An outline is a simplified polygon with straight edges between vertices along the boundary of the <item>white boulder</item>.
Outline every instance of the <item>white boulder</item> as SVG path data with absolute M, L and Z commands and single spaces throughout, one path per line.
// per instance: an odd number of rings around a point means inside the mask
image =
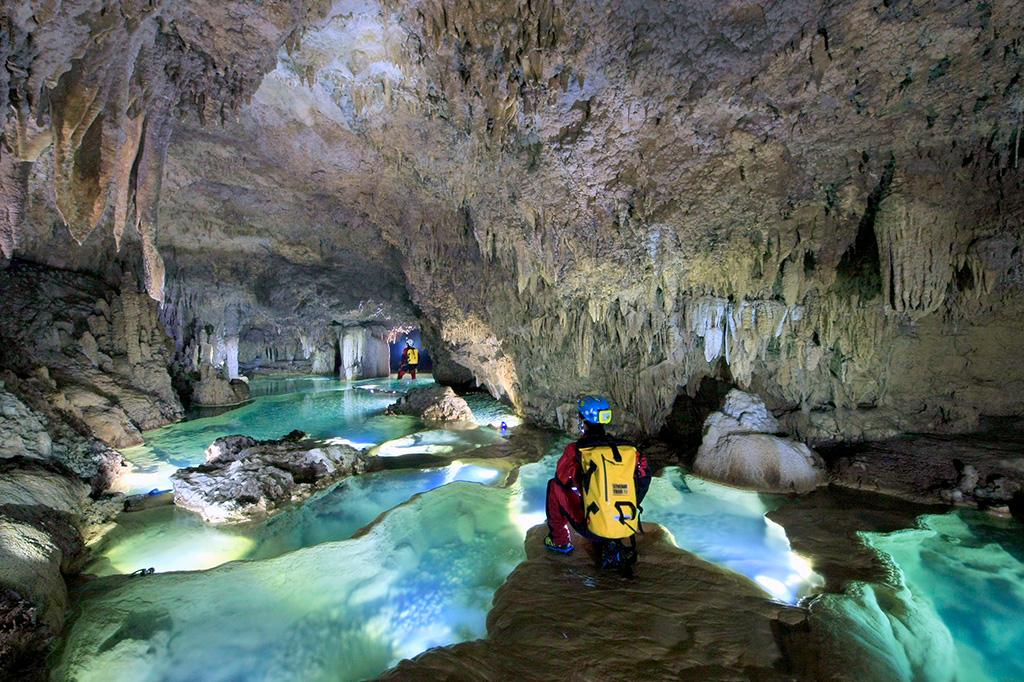
M 807 492 L 821 485 L 825 479 L 824 461 L 805 444 L 775 435 L 779 430 L 778 423 L 759 397 L 734 389 L 729 393 L 721 410 L 710 415 L 705 422 L 703 440 L 694 463 L 694 472 L 702 477 L 733 485 L 765 492 Z
M 395 415 L 411 415 L 431 423 L 441 422 L 462 421 L 470 422 L 475 419 L 472 410 L 464 399 L 456 394 L 451 387 L 436 385 L 423 388 L 415 389 L 410 392 L 388 408 L 388 413 Z

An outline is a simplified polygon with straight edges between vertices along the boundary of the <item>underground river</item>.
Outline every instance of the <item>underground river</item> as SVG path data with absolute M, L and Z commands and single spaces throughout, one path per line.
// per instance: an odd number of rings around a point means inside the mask
M 120 516 L 116 527 L 95 545 L 85 578 L 73 590 L 73 615 L 65 639 L 53 656 L 53 680 L 265 680 L 365 679 L 427 650 L 485 637 L 494 593 L 523 559 L 525 532 L 544 521 L 544 489 L 567 437 L 521 424 L 509 408 L 479 393 L 467 396 L 477 421 L 474 429 L 433 429 L 410 417 L 385 416 L 382 411 L 412 384 L 388 379 L 348 383 L 326 378 L 264 378 L 252 380 L 252 402 L 214 416 L 200 416 L 145 434 L 146 444 L 123 451 L 132 467 L 123 484 L 130 494 L 166 488 L 175 469 L 202 463 L 204 449 L 217 437 L 238 433 L 271 439 L 297 428 L 319 439 L 336 439 L 395 461 L 392 468 L 346 479 L 267 520 L 241 525 L 210 525 L 186 510 L 169 505 Z M 887 567 L 886 576 L 854 576 L 835 585 L 816 569 L 816 548 L 796 552 L 785 519 L 796 510 L 784 496 L 759 494 L 710 483 L 671 465 L 658 474 L 644 503 L 646 522 L 662 525 L 674 546 L 744 577 L 768 600 L 804 609 L 844 641 L 850 658 L 867 657 L 878 665 L 859 666 L 878 675 L 912 679 L 1010 680 L 1024 677 L 1017 654 L 1024 645 L 1024 627 L 1017 621 L 1024 605 L 1024 538 L 1017 523 L 972 512 L 931 513 L 890 532 L 873 532 L 871 524 L 856 528 L 860 544 Z M 498 428 L 501 421 L 511 428 L 505 439 Z M 642 557 L 636 580 L 645 580 Z M 152 567 L 153 575 L 129 575 Z

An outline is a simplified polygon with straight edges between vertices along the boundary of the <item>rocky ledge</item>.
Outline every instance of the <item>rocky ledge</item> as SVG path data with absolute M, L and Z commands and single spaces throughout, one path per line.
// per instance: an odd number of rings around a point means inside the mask
M 8 351 L 0 354 L 0 370 L 5 370 L 5 382 L 25 401 L 38 394 L 40 405 L 28 405 L 38 412 L 60 412 L 62 421 L 71 421 L 83 426 L 78 429 L 116 449 L 142 443 L 141 433 L 181 419 L 183 410 L 166 369 L 173 344 L 159 325 L 157 304 L 137 288 L 133 276 L 126 272 L 117 286 L 96 277 L 17 261 L 0 271 L 0 344 Z
M 828 461 L 832 483 L 840 486 L 890 495 L 920 503 L 971 506 L 1000 513 L 1011 513 L 1024 520 L 1024 465 L 1019 454 L 1024 450 L 1024 433 L 1012 429 L 967 435 L 910 435 L 878 442 L 838 445 L 821 449 Z
M 497 593 L 487 619 L 488 638 L 433 650 L 397 665 L 383 679 L 548 679 L 566 676 L 575 679 L 792 679 L 787 672 L 788 655 L 778 645 L 776 631 L 804 621 L 805 611 L 769 601 L 753 582 L 673 547 L 660 527 L 648 523 L 640 542 L 640 561 L 633 581 L 596 568 L 583 543 L 572 556 L 553 555 L 542 548 L 545 528 L 538 526 L 529 531 L 526 542 L 527 559 L 513 571 Z
M 766 492 L 808 492 L 825 482 L 825 467 L 822 458 L 804 444 L 775 435 L 780 431 L 779 423 L 759 397 L 733 389 L 728 393 L 720 410 L 711 414 L 705 422 L 703 440 L 694 463 L 694 472 L 705 478 Z
M 248 384 L 245 380 L 224 378 L 218 368 L 203 364 L 199 372 L 199 378 L 193 381 L 191 385 L 191 401 L 193 405 L 202 406 L 233 406 L 247 402 L 250 398 L 250 389 Z
M 393 415 L 409 415 L 417 417 L 428 423 L 459 421 L 474 421 L 473 413 L 467 402 L 455 393 L 451 387 L 437 385 L 413 390 L 401 398 L 387 409 L 387 413 Z
M 196 467 L 181 469 L 172 476 L 175 504 L 197 513 L 210 523 L 238 523 L 266 517 L 286 505 L 305 499 L 317 490 L 346 476 L 363 473 L 366 469 L 366 460 L 362 452 L 346 445 L 328 444 L 307 439 L 305 433 L 294 431 L 281 439 L 260 441 L 247 436 L 236 435 L 219 438 L 206 450 L 206 463 Z

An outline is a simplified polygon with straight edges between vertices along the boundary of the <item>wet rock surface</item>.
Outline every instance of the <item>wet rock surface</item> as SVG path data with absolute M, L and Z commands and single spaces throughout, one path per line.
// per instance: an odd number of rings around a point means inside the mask
M 804 444 L 774 435 L 780 431 L 780 425 L 759 397 L 733 389 L 727 395 L 721 410 L 713 413 L 705 420 L 703 440 L 693 465 L 694 472 L 709 479 L 766 492 L 808 492 L 825 481 L 824 461 Z
M 304 499 L 320 488 L 343 477 L 362 473 L 367 467 L 362 452 L 346 445 L 335 445 L 306 440 L 302 432 L 294 432 L 279 440 L 260 441 L 246 436 L 230 436 L 218 439 L 206 450 L 206 463 L 200 466 L 181 469 L 172 476 L 175 504 L 195 512 L 211 523 L 236 523 L 265 517 L 284 506 Z
M 130 275 L 116 288 L 94 277 L 23 263 L 16 263 L 0 272 L 0 339 L 8 350 L 0 360 L 0 368 L 12 371 L 23 379 L 36 378 L 36 386 L 53 408 L 85 424 L 89 432 L 113 447 L 125 447 L 142 442 L 141 431 L 155 428 L 181 418 L 183 411 L 166 370 L 170 355 L 169 341 L 157 318 L 156 304 L 136 288 Z
M 400 664 L 381 679 L 518 679 L 539 680 L 563 677 L 586 679 L 791 679 L 774 631 L 784 623 L 801 623 L 805 617 L 801 610 L 770 602 L 752 582 L 671 546 L 660 527 L 648 523 L 648 532 L 642 537 L 635 579 L 620 578 L 617 573 L 596 569 L 582 539 L 573 555 L 556 555 L 542 548 L 546 528 L 536 527 L 526 537 L 527 560 L 519 565 L 497 592 L 488 619 L 488 639 L 430 651 Z
M 209 365 L 205 364 L 201 366 L 200 378 L 191 383 L 191 400 L 193 405 L 200 406 L 231 406 L 243 403 L 250 399 L 250 390 L 247 382 L 239 379 L 230 379 L 223 377 L 219 371 Z
M 397 415 L 408 415 L 417 417 L 428 423 L 451 422 L 463 421 L 470 423 L 473 419 L 473 413 L 467 402 L 455 393 L 452 388 L 438 385 L 414 389 L 388 408 L 387 413 Z
M 882 493 L 921 503 L 967 505 L 996 510 L 1006 513 L 1017 509 L 1016 504 L 1024 490 L 1024 436 L 1019 432 L 1010 431 L 957 436 L 913 435 L 884 441 L 833 447 L 826 450 L 831 477 L 835 485 Z

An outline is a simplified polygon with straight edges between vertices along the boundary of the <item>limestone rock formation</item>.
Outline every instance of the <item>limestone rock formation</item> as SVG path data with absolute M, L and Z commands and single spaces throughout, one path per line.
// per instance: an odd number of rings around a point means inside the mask
M 391 372 L 390 363 L 390 348 L 385 336 L 387 329 L 378 326 L 368 327 L 358 326 L 356 327 L 344 327 L 339 334 L 339 350 L 340 364 L 339 371 L 342 379 L 353 380 L 388 376 Z
M 156 246 L 156 221 L 164 161 L 174 118 L 188 113 L 201 118 L 224 118 L 253 92 L 263 72 L 272 68 L 274 52 L 285 43 L 296 42 L 303 24 L 317 15 L 322 4 L 297 0 L 270 7 L 256 22 L 245 22 L 251 15 L 246 2 L 234 2 L 214 7 L 202 2 L 176 2 L 111 10 L 102 3 L 70 2 L 40 7 L 30 2 L 5 3 L 2 17 L 5 35 L 0 51 L 5 67 L 0 78 L 0 106 L 6 114 L 1 141 L 4 185 L 0 240 L 3 256 L 10 258 L 19 241 L 28 167 L 51 145 L 55 204 L 72 236 L 81 243 L 105 217 L 110 220 L 115 241 L 119 244 L 128 227 L 140 237 L 147 289 L 154 298 L 162 298 L 165 271 Z
M 472 410 L 464 399 L 457 395 L 451 387 L 436 385 L 412 390 L 388 408 L 388 414 L 395 414 L 416 416 L 426 422 L 443 422 L 472 421 L 474 417 Z
M 84 555 L 83 527 L 101 523 L 109 518 L 111 510 L 89 500 L 90 486 L 79 480 L 52 451 L 50 457 L 31 457 L 23 454 L 0 458 L 0 677 L 26 680 L 45 679 L 45 658 L 53 637 L 61 632 L 69 599 L 63 576 L 79 571 Z M 25 422 L 31 421 L 34 413 L 30 412 Z M 58 440 L 53 450 L 62 448 Z
M 30 681 L 46 679 L 46 658 L 53 635 L 49 627 L 40 620 L 37 606 L 12 590 L 0 590 L 0 676 L 4 679 L 13 679 Z
M 641 538 L 637 580 L 621 579 L 616 573 L 597 570 L 582 546 L 572 556 L 553 555 L 543 549 L 544 528 L 533 528 L 526 537 L 527 559 L 514 570 L 496 594 L 487 619 L 488 638 L 432 650 L 400 664 L 382 677 L 389 680 L 449 679 L 551 679 L 553 665 L 582 679 L 793 679 L 774 633 L 788 623 L 800 623 L 805 616 L 798 610 L 768 601 L 752 582 L 670 546 L 659 526 L 647 524 L 647 531 Z
M 8 461 L 0 464 L 0 588 L 10 589 L 39 606 L 40 619 L 54 632 L 60 632 L 68 599 L 62 572 L 72 572 L 81 556 L 83 547 L 76 520 L 80 509 L 85 507 L 88 487 L 61 474 L 35 463 L 24 464 Z
M 305 434 L 295 432 L 280 440 L 258 441 L 246 436 L 229 436 L 217 439 L 206 451 L 206 464 L 180 470 L 172 476 L 175 504 L 196 512 L 210 523 L 236 523 L 262 518 L 289 504 L 304 499 L 321 487 L 346 476 L 362 473 L 367 468 L 361 451 L 346 445 L 326 444 L 305 440 Z
M 88 45 L 90 11 L 75 15 L 68 3 L 30 23 L 24 3 L 17 5 L 7 78 L 18 95 L 5 138 L 3 198 L 18 232 L 4 227 L 5 254 L 101 273 L 119 252 L 151 286 L 166 268 L 164 316 L 180 348 L 236 344 L 243 362 L 327 367 L 331 324 L 422 325 L 447 357 L 534 418 L 554 421 L 556 408 L 584 391 L 610 395 L 621 424 L 650 434 L 659 430 L 680 394 L 693 396 L 705 376 L 730 382 L 787 411 L 786 428 L 810 441 L 877 438 L 904 431 L 970 431 L 986 417 L 1024 412 L 1024 382 L 1013 360 L 1022 350 L 1022 246 L 1021 6 L 1008 0 L 928 7 L 849 0 L 828 4 L 647 3 L 636 0 L 525 3 L 503 0 L 481 4 L 370 2 L 329 7 L 297 2 L 264 7 L 228 2 L 230 22 L 213 21 L 202 2 L 170 2 L 138 22 L 114 20 L 101 41 Z M 72 110 L 92 77 L 109 71 L 111 43 L 123 37 L 148 57 L 131 70 L 150 86 L 115 77 L 78 126 Z M 125 195 L 148 215 L 160 188 L 159 216 L 134 216 L 139 229 L 117 229 Z M 110 231 L 80 229 L 108 203 L 118 209 Z M 68 174 L 95 156 L 74 149 L 98 150 L 105 173 Z M 44 59 L 37 57 L 73 26 L 76 38 Z M 103 192 L 114 177 L 128 179 L 129 192 Z M 72 236 L 52 225 L 63 216 L 76 225 Z M 44 88 L 54 112 L 39 112 Z M 120 135 L 128 145 L 103 144 Z
M 22 401 L 4 389 L 4 384 L 0 380 L 0 458 L 23 457 L 37 459 L 49 459 L 52 453 L 52 440 L 43 423 Z
M 7 371 L 0 391 L 0 401 L 5 407 L 0 414 L 0 433 L 4 434 L 0 447 L 0 461 L 10 458 L 26 458 L 54 463 L 90 484 L 93 492 L 98 493 L 108 489 L 119 474 L 123 465 L 123 457 L 97 438 L 89 426 L 71 414 L 56 407 L 52 399 L 53 384 L 45 373 L 22 379 Z M 18 391 L 16 395 L 7 389 Z
M 1015 500 L 1024 496 L 1024 464 L 1019 456 L 1024 446 L 1024 438 L 1018 430 L 1003 430 L 989 433 L 958 436 L 914 435 L 854 446 L 838 446 L 829 451 L 829 465 L 832 481 L 841 486 L 891 495 L 923 503 L 967 505 L 1000 511 L 1005 514 L 1015 508 Z
M 88 505 L 89 487 L 55 467 L 45 464 L 6 461 L 0 465 L 0 505 L 11 505 L 21 507 L 45 507 L 59 513 L 78 516 Z
M 125 277 L 119 290 L 96 278 L 25 263 L 15 263 L 0 272 L 0 340 L 9 351 L 0 358 L 0 366 L 24 378 L 36 376 L 36 384 L 53 408 L 87 425 L 90 431 L 112 447 L 125 447 L 142 442 L 140 432 L 180 419 L 183 411 L 166 370 L 169 360 L 168 340 L 157 318 L 156 304 L 136 289 L 131 276 Z
M 191 400 L 193 405 L 208 406 L 222 406 L 237 405 L 250 400 L 250 390 L 247 382 L 240 379 L 230 379 L 223 377 L 217 369 L 207 364 L 202 364 L 200 372 L 200 378 L 191 382 Z
M 774 435 L 780 430 L 778 422 L 758 397 L 735 389 L 728 393 L 721 411 L 712 413 L 705 422 L 704 439 L 698 451 L 693 468 L 698 475 L 717 481 L 767 492 L 806 492 L 825 482 L 824 461 L 804 444 Z

